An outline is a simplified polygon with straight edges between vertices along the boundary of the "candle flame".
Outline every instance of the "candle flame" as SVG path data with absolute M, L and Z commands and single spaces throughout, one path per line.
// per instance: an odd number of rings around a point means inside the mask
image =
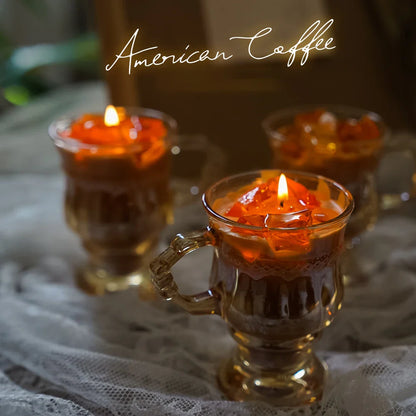
M 119 125 L 119 117 L 117 111 L 115 107 L 109 104 L 106 108 L 104 117 L 104 121 L 105 125 L 109 127 L 111 126 L 115 126 Z
M 288 187 L 287 183 L 286 176 L 282 173 L 279 178 L 278 187 L 278 193 L 277 195 L 280 206 L 283 206 L 283 201 L 288 200 L 289 197 L 288 192 Z

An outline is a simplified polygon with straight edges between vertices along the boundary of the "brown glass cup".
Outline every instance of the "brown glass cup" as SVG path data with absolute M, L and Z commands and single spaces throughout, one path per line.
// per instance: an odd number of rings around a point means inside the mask
M 372 112 L 357 108 L 340 106 L 319 106 L 334 115 L 339 120 L 354 119 L 358 120 L 367 115 L 377 126 L 381 136 L 377 139 L 359 140 L 348 142 L 348 147 L 340 147 L 335 143 L 323 136 L 325 131 L 321 133 L 323 137 L 310 137 L 305 131 L 305 138 L 294 137 L 289 132 L 285 132 L 286 126 L 293 125 L 296 115 L 313 111 L 318 107 L 314 106 L 291 108 L 275 112 L 266 118 L 262 124 L 264 130 L 269 140 L 273 158 L 272 167 L 280 169 L 289 169 L 315 173 L 331 178 L 346 187 L 354 195 L 355 209 L 348 225 L 346 239 L 352 244 L 362 232 L 372 228 L 376 221 L 380 209 L 393 208 L 398 206 L 405 200 L 416 195 L 416 183 L 396 193 L 383 193 L 378 189 L 376 182 L 376 175 L 380 161 L 387 153 L 400 152 L 411 153 L 412 157 L 416 162 L 416 144 L 408 140 L 392 141 L 390 132 L 380 115 Z M 410 177 L 408 183 L 412 182 Z
M 121 290 L 133 285 L 145 289 L 151 289 L 148 266 L 158 242 L 160 233 L 171 216 L 171 193 L 169 185 L 172 140 L 176 130 L 176 121 L 169 116 L 155 110 L 141 109 L 129 109 L 130 114 L 161 120 L 167 131 L 160 139 L 161 150 L 159 155 L 148 163 L 142 161 L 147 157 L 138 144 L 125 146 L 98 144 L 87 144 L 64 135 L 76 118 L 64 117 L 52 123 L 48 131 L 61 156 L 63 169 L 66 175 L 65 208 L 66 221 L 70 228 L 79 235 L 88 254 L 88 264 L 78 273 L 78 283 L 87 292 L 97 294 Z
M 229 398 L 240 401 L 259 400 L 282 406 L 293 406 L 311 403 L 320 399 L 323 391 L 326 367 L 312 351 L 312 342 L 324 328 L 328 326 L 341 306 L 343 287 L 339 260 L 343 245 L 345 227 L 353 209 L 353 201 L 350 193 L 334 181 L 311 174 L 284 172 L 288 177 L 301 183 L 311 190 L 316 190 L 320 181 L 325 181 L 330 191 L 331 197 L 340 204 L 342 211 L 336 218 L 318 225 L 296 228 L 264 228 L 241 224 L 224 217 L 213 208 L 218 200 L 268 175 L 278 176 L 281 172 L 276 170 L 251 172 L 225 178 L 211 187 L 203 196 L 203 204 L 209 219 L 209 227 L 202 231 L 184 235 L 178 234 L 168 249 L 151 263 L 154 284 L 165 299 L 171 300 L 192 314 L 218 314 L 226 321 L 237 346 L 220 368 L 218 376 L 219 384 Z M 215 247 L 210 280 L 210 289 L 198 295 L 188 296 L 180 294 L 170 269 L 186 254 L 208 245 Z M 280 238 L 284 247 L 278 251 L 270 250 L 269 238 Z M 297 247 L 296 240 L 308 241 L 307 246 Z

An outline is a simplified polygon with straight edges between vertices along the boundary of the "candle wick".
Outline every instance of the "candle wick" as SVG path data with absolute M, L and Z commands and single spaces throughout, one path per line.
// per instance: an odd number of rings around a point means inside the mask
M 280 207 L 283 208 L 284 204 L 284 200 L 281 200 L 280 203 Z

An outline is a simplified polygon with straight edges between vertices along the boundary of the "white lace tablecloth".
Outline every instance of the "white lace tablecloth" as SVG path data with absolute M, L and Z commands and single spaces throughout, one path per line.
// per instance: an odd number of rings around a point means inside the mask
M 367 284 L 347 289 L 343 308 L 332 326 L 325 330 L 318 346 L 319 354 L 328 362 L 330 374 L 323 402 L 312 408 L 291 410 L 277 409 L 261 404 L 229 402 L 223 396 L 216 386 L 216 369 L 225 352 L 233 343 L 221 318 L 209 316 L 190 316 L 167 302 L 159 301 L 152 303 L 140 301 L 134 290 L 101 297 L 90 297 L 80 292 L 73 284 L 72 273 L 84 256 L 76 238 L 65 226 L 62 213 L 63 178 L 58 169 L 59 162 L 45 130 L 49 121 L 60 113 L 76 108 L 83 110 L 102 101 L 104 96 L 100 85 L 88 85 L 54 93 L 30 107 L 15 111 L 0 118 L 0 415 L 110 415 L 179 415 L 183 416 L 246 415 L 284 415 L 371 416 L 416 415 L 416 225 L 415 204 L 410 201 L 406 211 L 383 217 L 372 232 L 365 235 L 360 253 L 363 272 L 369 280 Z M 210 249 L 204 249 L 186 258 L 176 269 L 178 279 L 186 293 L 205 289 L 210 263 Z M 187 207 L 186 218 L 175 225 L 175 230 L 188 230 L 205 224 L 202 207 Z

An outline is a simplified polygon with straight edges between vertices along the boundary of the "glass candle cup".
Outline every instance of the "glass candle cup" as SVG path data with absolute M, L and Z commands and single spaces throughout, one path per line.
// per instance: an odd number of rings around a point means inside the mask
M 139 286 L 143 289 L 151 289 L 148 269 L 148 265 L 158 243 L 159 234 L 171 216 L 171 195 L 169 184 L 171 157 L 170 147 L 177 127 L 175 119 L 154 109 L 129 109 L 129 114 L 161 122 L 163 126 L 151 146 L 143 147 L 142 143 L 124 145 L 107 142 L 96 144 L 85 143 L 75 137 L 68 137 L 68 132 L 76 118 L 64 117 L 52 123 L 48 131 L 61 156 L 63 169 L 66 175 L 65 208 L 66 221 L 70 228 L 80 236 L 83 245 L 88 254 L 88 264 L 78 273 L 78 284 L 86 291 L 93 294 L 100 294 L 125 289 L 131 285 Z
M 293 406 L 311 403 L 320 399 L 323 391 L 326 367 L 313 352 L 312 343 L 319 333 L 331 323 L 340 307 L 343 295 L 343 284 L 338 263 L 343 246 L 345 228 L 353 208 L 353 199 L 348 191 L 333 181 L 316 175 L 291 172 L 285 172 L 287 177 L 303 185 L 309 190 L 315 191 L 324 183 L 332 201 L 337 201 L 339 212 L 336 217 L 317 225 L 280 228 L 264 227 L 242 224 L 224 216 L 221 205 L 223 200 L 241 196 L 241 190 L 253 183 L 263 183 L 266 177 L 277 176 L 282 172 L 276 170 L 251 172 L 225 178 L 214 185 L 203 195 L 203 204 L 209 219 L 209 227 L 202 231 L 184 235 L 178 234 L 168 249 L 151 263 L 154 284 L 164 298 L 173 301 L 191 314 L 218 314 L 225 320 L 237 346 L 220 368 L 218 375 L 219 385 L 230 399 L 241 401 L 259 400 L 282 406 Z M 214 246 L 214 252 L 210 281 L 210 289 L 198 295 L 189 296 L 180 294 L 171 272 L 172 266 L 185 255 L 203 246 Z M 300 213 L 283 213 L 277 220 L 285 222 L 288 216 L 296 220 Z
M 408 140 L 392 141 L 389 131 L 379 114 L 356 108 L 339 106 L 322 106 L 322 111 L 315 107 L 300 107 L 277 111 L 266 118 L 261 124 L 269 140 L 272 153 L 274 168 L 299 170 L 319 174 L 333 179 L 345 186 L 354 195 L 355 209 L 348 226 L 346 238 L 350 245 L 359 240 L 357 237 L 375 224 L 380 209 L 397 207 L 403 200 L 416 195 L 416 182 L 412 183 L 411 174 L 408 179 L 409 187 L 394 193 L 383 194 L 377 189 L 375 176 L 381 159 L 388 153 L 397 152 L 408 153 L 416 161 L 416 144 Z

